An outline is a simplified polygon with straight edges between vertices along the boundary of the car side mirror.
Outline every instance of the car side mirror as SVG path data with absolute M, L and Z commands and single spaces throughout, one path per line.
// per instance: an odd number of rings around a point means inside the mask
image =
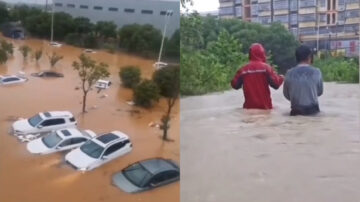
M 42 125 L 38 125 L 38 126 L 36 127 L 40 129 L 44 127 Z
M 157 187 L 158 184 L 154 183 L 150 183 L 150 187 Z
M 108 160 L 108 156 L 102 156 L 102 159 L 106 160 L 107 158 Z

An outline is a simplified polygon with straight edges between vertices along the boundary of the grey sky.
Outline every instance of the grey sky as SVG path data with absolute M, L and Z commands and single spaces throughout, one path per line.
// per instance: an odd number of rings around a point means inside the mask
M 12 3 L 20 3 L 18 2 L 23 3 L 32 3 L 41 4 L 45 4 L 46 0 L 0 0 L 1 1 Z M 51 0 L 47 0 L 50 2 L 51 2 Z

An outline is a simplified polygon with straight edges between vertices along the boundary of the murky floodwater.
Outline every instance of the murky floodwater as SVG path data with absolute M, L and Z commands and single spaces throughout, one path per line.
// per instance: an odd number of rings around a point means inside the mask
M 180 154 L 179 147 L 179 105 L 175 106 L 169 137 L 175 141 L 163 143 L 160 137 L 162 132 L 156 128 L 147 127 L 150 121 L 159 121 L 166 108 L 164 100 L 150 110 L 145 110 L 127 105 L 125 101 L 132 100 L 132 91 L 121 87 L 118 75 L 119 68 L 125 65 L 136 65 L 141 67 L 143 77 L 150 78 L 153 71 L 152 65 L 154 61 L 124 54 L 109 54 L 105 52 L 98 52 L 90 56 L 95 59 L 109 64 L 111 73 L 110 80 L 114 83 L 110 88 L 98 94 L 93 90 L 88 97 L 88 113 L 81 116 L 81 100 L 82 94 L 80 90 L 74 90 L 79 83 L 77 73 L 73 71 L 71 64 L 81 54 L 82 50 L 77 48 L 66 46 L 55 48 L 48 46 L 48 42 L 37 40 L 28 40 L 24 41 L 12 41 L 16 47 L 25 44 L 29 45 L 33 50 L 42 48 L 49 54 L 52 49 L 66 58 L 56 65 L 56 70 L 65 74 L 65 78 L 55 79 L 46 79 L 30 77 L 28 83 L 0 88 L 0 202 L 60 202 L 69 201 L 74 202 L 87 201 L 91 202 L 104 201 L 108 202 L 129 201 L 146 201 L 150 202 L 165 201 L 179 201 L 179 182 L 151 191 L 133 195 L 125 193 L 111 185 L 111 176 L 129 164 L 147 158 L 158 157 L 171 158 L 178 162 Z M 26 145 L 17 141 L 15 137 L 8 135 L 8 130 L 12 122 L 18 117 L 28 117 L 41 111 L 50 111 L 52 110 L 68 110 L 74 113 L 81 128 L 90 129 L 98 133 L 119 130 L 128 134 L 133 142 L 134 148 L 131 153 L 106 164 L 99 168 L 84 174 L 77 172 L 63 162 L 64 153 L 39 156 L 29 154 L 26 149 Z M 45 54 L 37 65 L 30 57 L 25 64 L 19 51 L 15 51 L 14 57 L 9 60 L 6 65 L 0 65 L 0 74 L 15 74 L 19 71 L 24 71 L 28 77 L 31 73 L 51 68 Z M 105 98 L 100 98 L 105 92 L 109 96 Z
M 320 99 L 321 115 L 314 117 L 292 117 L 288 115 L 290 110 L 289 103 L 282 95 L 282 89 L 272 92 L 273 102 L 275 109 L 271 111 L 247 110 L 242 110 L 243 98 L 242 91 L 231 91 L 202 96 L 183 98 L 181 102 L 181 167 L 182 171 L 181 192 L 181 202 L 214 202 L 223 201 L 230 202 L 249 201 L 264 202 L 305 202 L 352 202 L 359 201 L 360 195 L 359 189 L 360 185 L 360 120 L 359 85 L 326 83 L 324 94 Z

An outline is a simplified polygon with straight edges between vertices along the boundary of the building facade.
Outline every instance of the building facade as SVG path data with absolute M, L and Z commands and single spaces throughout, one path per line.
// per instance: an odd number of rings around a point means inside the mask
M 89 18 L 92 22 L 103 21 L 112 21 L 120 27 L 130 24 L 150 24 L 162 31 L 164 27 L 166 14 L 170 9 L 173 13 L 169 20 L 166 36 L 170 37 L 176 30 L 180 28 L 180 5 L 179 0 L 136 0 L 138 1 L 130 0 L 108 0 L 104 1 L 96 0 L 54 0 L 54 8 L 55 12 L 64 12 L 76 17 L 84 17 Z
M 279 22 L 287 28 L 301 41 L 315 48 L 340 51 L 349 56 L 353 56 L 358 55 L 359 47 L 360 0 L 220 0 L 219 16 L 225 18 L 237 18 L 251 22 L 260 23 L 266 25 L 270 24 L 274 22 Z M 319 44 L 316 42 L 319 36 Z

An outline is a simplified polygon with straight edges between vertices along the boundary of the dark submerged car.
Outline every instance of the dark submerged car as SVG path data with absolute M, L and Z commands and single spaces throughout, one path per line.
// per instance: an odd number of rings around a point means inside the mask
M 159 158 L 151 159 L 140 161 L 131 165 L 119 172 L 114 174 L 112 178 L 113 184 L 121 189 L 126 192 L 131 193 L 141 192 L 162 186 L 174 182 L 178 181 L 180 178 L 180 170 L 178 165 L 171 160 L 163 159 Z
M 55 78 L 64 77 L 64 75 L 60 73 L 52 71 L 42 71 L 40 72 L 31 74 L 31 75 L 36 77 L 51 78 Z

